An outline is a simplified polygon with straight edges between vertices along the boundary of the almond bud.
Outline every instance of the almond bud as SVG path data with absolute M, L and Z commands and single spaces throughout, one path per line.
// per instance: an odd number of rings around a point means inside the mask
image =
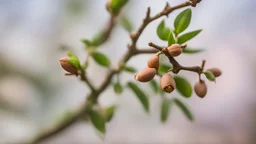
M 176 88 L 176 84 L 173 78 L 170 74 L 166 73 L 161 77 L 160 85 L 161 89 L 166 92 L 170 93 Z
M 135 74 L 135 79 L 138 81 L 143 82 L 147 82 L 153 79 L 156 74 L 156 69 L 154 68 L 146 68 L 142 69 L 142 70 L 137 73 L 139 74 Z
M 59 60 L 61 65 L 63 69 L 72 74 L 73 74 L 77 75 L 78 73 L 76 68 L 70 64 L 68 62 L 68 57 L 64 57 Z
M 200 81 L 196 83 L 194 87 L 195 93 L 201 98 L 205 97 L 205 96 L 207 92 L 207 87 L 204 81 Z
M 219 77 L 222 73 L 220 69 L 216 68 L 209 68 L 211 69 L 207 69 L 207 71 L 211 71 L 215 77 Z
M 159 56 L 156 54 L 151 57 L 149 59 L 147 63 L 148 67 L 153 68 L 155 68 L 157 71 L 159 67 Z
M 174 57 L 178 56 L 182 53 L 182 49 L 181 45 L 177 44 L 173 44 L 167 48 L 167 51 L 169 55 Z

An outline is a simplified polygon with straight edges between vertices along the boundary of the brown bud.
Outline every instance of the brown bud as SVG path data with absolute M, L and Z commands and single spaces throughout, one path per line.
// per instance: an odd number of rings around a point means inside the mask
M 110 4 L 111 4 L 111 0 L 106 0 L 106 5 L 105 5 L 107 10 L 111 13 Z
M 167 51 L 169 55 L 174 57 L 178 56 L 182 53 L 182 49 L 181 45 L 177 44 L 173 44 L 167 48 Z
M 142 69 L 142 70 L 137 73 L 139 74 L 135 74 L 135 79 L 138 81 L 143 82 L 147 82 L 153 79 L 156 74 L 156 69 L 154 68 L 146 68 Z
M 160 85 L 161 89 L 166 92 L 170 93 L 176 88 L 176 84 L 173 78 L 170 74 L 166 73 L 161 77 Z
M 63 69 L 72 74 L 73 74 L 77 75 L 78 73 L 76 68 L 70 64 L 68 62 L 68 57 L 64 57 L 59 60 L 59 61 Z
M 207 71 L 211 71 L 215 77 L 217 77 L 221 76 L 222 73 L 220 69 L 218 68 L 209 68 L 211 69 L 207 69 Z
M 207 87 L 204 81 L 201 80 L 201 81 L 196 82 L 195 86 L 194 84 L 194 90 L 197 95 L 201 98 L 205 97 L 205 96 L 207 92 Z
M 148 67 L 153 68 L 155 68 L 157 71 L 159 67 L 159 56 L 156 54 L 152 56 L 152 58 L 151 56 L 147 62 Z

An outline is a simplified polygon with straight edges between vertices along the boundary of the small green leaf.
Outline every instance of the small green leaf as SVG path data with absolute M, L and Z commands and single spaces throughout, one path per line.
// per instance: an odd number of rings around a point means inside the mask
M 174 99 L 175 104 L 179 107 L 187 118 L 191 121 L 195 120 L 194 119 L 193 115 L 192 114 L 189 110 L 179 99 L 175 98 Z
M 173 102 L 167 99 L 164 99 L 161 106 L 161 119 L 162 123 L 165 123 L 167 121 L 169 114 L 169 109 L 171 105 L 171 102 Z
M 121 20 L 121 25 L 129 32 L 131 32 L 133 29 L 133 27 L 131 23 L 127 17 L 122 17 Z
M 123 6 L 129 1 L 127 0 L 111 0 L 110 7 L 112 13 L 114 14 L 118 14 Z
M 123 71 L 131 73 L 136 73 L 136 69 L 134 67 L 128 66 L 123 66 L 122 69 Z
M 140 101 L 142 103 L 143 107 L 146 112 L 149 112 L 149 101 L 146 95 L 136 84 L 132 82 L 128 82 L 128 86 L 134 93 Z
M 155 81 L 157 80 L 152 79 L 149 83 L 154 92 L 157 93 L 159 89 L 159 84 Z
M 213 73 L 211 71 L 208 71 L 204 72 L 204 73 L 206 77 L 209 81 L 215 81 L 215 77 Z
M 80 68 L 81 66 L 80 67 L 80 62 L 78 58 L 74 53 L 70 52 L 67 53 L 67 54 L 69 58 L 68 59 L 68 63 L 75 67 L 76 68 Z
M 192 12 L 190 8 L 189 8 L 185 10 L 180 13 L 176 18 L 174 22 L 175 32 L 177 35 L 185 30 L 189 25 L 191 20 Z
M 187 98 L 191 97 L 192 93 L 192 88 L 190 83 L 185 79 L 179 76 L 175 76 L 174 79 L 176 84 L 176 88 L 179 93 L 183 96 Z
M 122 86 L 121 86 L 120 82 L 118 82 L 114 84 L 114 90 L 116 94 L 121 94 L 123 90 Z
M 104 42 L 106 38 L 104 32 L 103 31 L 94 36 L 91 40 L 85 39 L 84 39 L 79 40 L 87 46 L 87 48 L 92 47 L 96 47 L 100 45 Z
M 105 119 L 101 112 L 95 109 L 92 109 L 89 114 L 90 119 L 92 123 L 97 130 L 103 134 L 105 134 L 106 130 L 105 129 Z
M 176 42 L 172 32 L 170 31 L 168 38 L 168 46 L 169 46 L 173 44 L 175 44 L 175 42 Z
M 117 106 L 112 105 L 114 106 L 110 106 L 105 109 L 105 113 L 106 121 L 108 122 L 113 118 L 116 107 Z
M 191 54 L 203 52 L 205 50 L 201 49 L 194 49 L 188 48 L 184 48 L 183 51 L 183 53 L 187 54 Z
M 110 60 L 103 54 L 99 52 L 94 52 L 93 51 L 92 56 L 95 61 L 96 62 L 100 65 L 105 67 L 109 67 L 110 65 Z
M 164 20 L 158 25 L 157 30 L 157 34 L 160 39 L 166 41 L 168 41 L 170 30 L 170 29 L 165 27 L 165 23 Z
M 163 74 L 167 72 L 168 72 L 168 71 L 171 67 L 171 66 L 164 64 L 160 64 L 158 71 L 158 74 L 162 75 Z
M 178 37 L 178 43 L 181 44 L 182 44 L 190 40 L 199 34 L 202 30 L 203 29 L 199 29 L 199 30 L 192 31 L 184 34 Z

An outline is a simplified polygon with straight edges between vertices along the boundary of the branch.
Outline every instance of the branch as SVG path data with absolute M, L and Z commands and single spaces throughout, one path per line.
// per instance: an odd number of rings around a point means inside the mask
M 148 45 L 158 50 L 160 50 L 168 57 L 169 61 L 172 65 L 173 66 L 172 71 L 172 72 L 176 74 L 179 73 L 180 70 L 184 70 L 198 73 L 199 75 L 203 72 L 203 68 L 205 64 L 205 60 L 203 60 L 201 68 L 200 66 L 195 66 L 189 67 L 183 66 L 178 63 L 174 57 L 170 56 L 168 52 L 167 52 L 165 47 L 162 47 L 155 44 L 151 42 Z
M 89 81 L 85 75 L 80 78 L 87 83 L 91 90 L 90 97 L 88 97 L 93 99 L 93 102 L 97 102 L 97 100 L 101 93 L 107 88 L 115 74 L 120 72 L 121 71 L 121 67 L 132 57 L 138 54 L 149 53 L 153 53 L 158 51 L 152 50 L 137 50 L 136 45 L 138 40 L 142 33 L 149 23 L 163 16 L 168 16 L 168 14 L 177 9 L 185 7 L 194 5 L 194 3 L 190 1 L 188 1 L 183 3 L 176 6 L 171 7 L 167 4 L 164 10 L 152 17 L 150 17 L 150 8 L 147 9 L 147 11 L 146 16 L 138 30 L 134 33 L 131 33 L 130 35 L 132 42 L 128 47 L 129 48 L 119 62 L 117 67 L 110 70 L 106 76 L 105 80 L 102 83 L 98 89 L 95 89 Z M 78 120 L 82 115 L 86 115 L 86 104 L 83 108 L 73 112 L 74 116 L 70 119 L 63 121 L 57 125 L 41 133 L 36 137 L 30 143 L 34 144 L 40 142 L 57 134 L 70 126 Z M 115 16 L 111 16 L 111 17 L 106 27 L 103 32 L 104 36 L 104 40 L 101 44 L 105 42 L 108 38 L 115 24 Z M 186 69 L 186 66 L 181 68 Z M 197 0 L 197 3 L 201 1 Z M 171 61 L 174 62 L 174 60 Z

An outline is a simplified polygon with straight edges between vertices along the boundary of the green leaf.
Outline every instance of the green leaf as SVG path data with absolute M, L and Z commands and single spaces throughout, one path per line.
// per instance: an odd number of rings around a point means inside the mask
M 67 53 L 67 54 L 69 58 L 68 59 L 68 63 L 75 67 L 76 68 L 80 68 L 81 67 L 80 62 L 78 58 L 74 53 L 70 52 Z
M 164 20 L 158 25 L 157 30 L 157 34 L 160 39 L 166 41 L 168 41 L 170 30 L 170 29 L 165 27 L 165 23 Z
M 199 30 L 192 31 L 184 34 L 178 37 L 178 43 L 181 44 L 182 44 L 190 40 L 199 34 L 202 30 L 203 29 L 199 29 Z
M 168 72 L 168 71 L 171 67 L 171 66 L 164 64 L 160 64 L 158 71 L 158 74 L 162 75 L 163 74 L 167 72 Z
M 194 49 L 188 48 L 184 48 L 183 51 L 183 53 L 188 54 L 192 54 L 201 52 L 205 51 L 202 49 Z
M 123 6 L 129 1 L 127 0 L 111 0 L 110 7 L 112 13 L 114 14 L 118 14 Z
M 176 18 L 174 22 L 175 32 L 177 35 L 185 30 L 189 25 L 191 20 L 192 12 L 190 8 L 189 8 L 185 10 L 180 13 Z
M 118 82 L 114 84 L 114 90 L 116 94 L 121 94 L 123 90 L 122 86 L 121 86 L 120 82 Z
M 94 52 L 93 51 L 92 56 L 95 61 L 96 62 L 100 65 L 105 67 L 109 67 L 110 65 L 110 60 L 103 54 L 99 52 Z
M 187 118 L 188 119 L 191 121 L 195 120 L 194 119 L 194 118 L 192 114 L 189 110 L 179 99 L 175 98 L 174 99 L 175 104 L 179 107 Z
M 129 32 L 131 32 L 133 29 L 133 27 L 131 23 L 127 17 L 122 17 L 121 20 L 121 25 Z
M 183 96 L 187 98 L 191 97 L 192 93 L 192 88 L 190 83 L 185 79 L 179 76 L 175 76 L 174 79 L 176 84 L 176 88 L 179 93 Z
M 169 109 L 171 105 L 171 102 L 173 102 L 167 99 L 164 99 L 161 106 L 161 119 L 162 123 L 165 123 L 167 121 L 169 114 Z
M 143 107 L 146 112 L 149 112 L 149 101 L 146 95 L 136 84 L 132 82 L 128 82 L 128 86 L 134 93 L 140 101 L 142 103 Z
M 97 130 L 103 134 L 105 134 L 106 130 L 105 129 L 105 119 L 101 112 L 95 109 L 92 109 L 89 114 L 90 119 L 92 123 Z
M 168 46 L 169 46 L 173 44 L 175 44 L 175 42 L 176 42 L 172 32 L 170 31 L 168 38 Z
M 213 73 L 211 71 L 208 71 L 204 72 L 204 73 L 206 77 L 209 81 L 215 81 L 215 77 Z
M 110 106 L 105 109 L 105 113 L 106 121 L 108 122 L 113 118 L 116 107 L 115 105 L 111 106 Z
M 155 81 L 157 80 L 152 79 L 149 83 L 154 92 L 157 93 L 159 89 L 159 84 Z
M 128 66 L 123 66 L 122 69 L 123 71 L 131 73 L 136 73 L 136 69 L 134 67 Z
M 106 38 L 104 32 L 103 31 L 94 36 L 91 40 L 85 39 L 81 39 L 80 41 L 86 45 L 88 47 L 96 47 L 100 45 L 104 42 Z

